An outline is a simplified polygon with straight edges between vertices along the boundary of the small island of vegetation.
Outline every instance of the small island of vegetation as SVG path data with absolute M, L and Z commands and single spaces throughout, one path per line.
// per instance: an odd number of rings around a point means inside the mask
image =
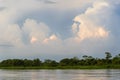
M 76 58 L 78 57 L 69 58 L 65 58 L 61 60 L 58 62 L 54 60 L 47 59 L 42 62 L 39 58 L 33 59 L 34 60 L 24 59 L 10 59 L 4 60 L 0 62 L 0 69 L 120 69 L 120 54 L 119 54 L 114 57 L 113 58 L 110 52 L 105 52 L 105 56 L 106 54 L 105 58 L 95 58 L 91 56 L 84 55 L 82 59 Z

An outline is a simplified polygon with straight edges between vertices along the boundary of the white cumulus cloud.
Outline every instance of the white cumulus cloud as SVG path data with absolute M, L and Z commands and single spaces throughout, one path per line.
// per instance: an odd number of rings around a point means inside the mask
M 31 19 L 27 19 L 24 24 L 22 28 L 23 32 L 23 35 L 26 34 L 28 35 L 28 39 L 29 38 L 31 43 L 38 42 L 36 41 L 41 42 L 49 35 L 50 32 L 49 27 L 45 24 L 41 22 L 42 23 L 37 23 L 36 21 Z
M 90 38 L 105 38 L 109 35 L 109 31 L 106 30 L 104 26 L 97 23 L 97 22 L 102 21 L 97 17 L 102 15 L 104 14 L 101 14 L 105 12 L 99 12 L 102 10 L 107 7 L 109 7 L 109 4 L 107 2 L 103 1 L 102 2 L 100 1 L 96 2 L 95 2 L 92 7 L 88 8 L 85 12 L 85 13 L 79 15 L 74 18 L 74 22 L 75 22 L 72 27 L 73 33 L 75 33 L 76 36 L 81 40 L 87 39 Z

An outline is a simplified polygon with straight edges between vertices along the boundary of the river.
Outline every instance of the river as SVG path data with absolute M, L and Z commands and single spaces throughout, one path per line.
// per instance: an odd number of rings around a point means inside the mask
M 8 70 L 0 69 L 0 80 L 120 80 L 120 69 L 106 69 L 100 70 L 102 69 L 98 70 Z

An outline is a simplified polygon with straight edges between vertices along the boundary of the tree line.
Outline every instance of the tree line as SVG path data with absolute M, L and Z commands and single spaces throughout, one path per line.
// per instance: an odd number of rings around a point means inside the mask
M 0 62 L 0 67 L 43 67 L 41 68 L 46 67 L 58 67 L 73 66 L 95 66 L 110 65 L 120 65 L 120 54 L 119 54 L 114 57 L 113 58 L 110 52 L 105 52 L 105 56 L 106 54 L 105 58 L 95 58 L 91 56 L 85 55 L 84 55 L 82 59 L 76 58 L 78 57 L 69 58 L 65 58 L 61 60 L 58 62 L 54 60 L 47 59 L 43 61 L 42 61 L 38 58 L 32 60 L 28 59 L 10 59 L 4 60 Z

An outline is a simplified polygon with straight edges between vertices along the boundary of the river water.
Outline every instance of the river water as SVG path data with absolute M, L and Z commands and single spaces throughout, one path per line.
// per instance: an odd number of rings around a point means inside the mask
M 1 68 L 0 73 L 0 80 L 120 80 L 120 69 L 114 69 L 116 70 L 111 69 L 107 70 L 108 69 L 98 70 L 2 70 Z

